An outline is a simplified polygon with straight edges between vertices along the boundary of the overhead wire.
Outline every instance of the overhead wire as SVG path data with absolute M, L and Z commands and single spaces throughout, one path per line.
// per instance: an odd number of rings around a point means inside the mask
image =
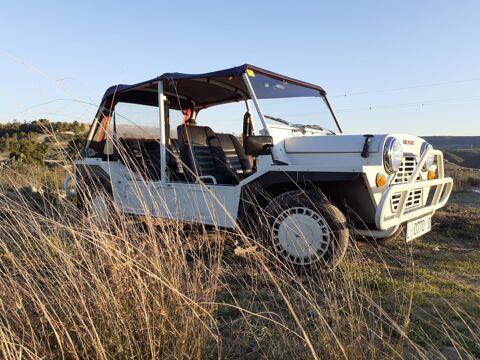
M 349 108 L 337 108 L 335 112 L 342 113 L 349 112 L 366 111 L 370 111 L 390 109 L 398 108 L 421 107 L 429 106 L 434 105 L 440 105 L 450 103 L 478 101 L 480 101 L 480 96 L 468 96 L 470 97 L 446 98 L 438 99 L 416 102 L 403 103 L 386 105 L 374 105 Z
M 449 85 L 458 84 L 470 82 L 480 81 L 480 78 L 473 78 L 471 79 L 457 80 L 434 83 L 413 85 L 409 86 L 383 89 L 362 91 L 356 92 L 350 92 L 352 93 L 345 92 L 341 94 L 337 94 L 329 96 L 330 98 L 334 98 L 365 95 L 371 94 L 391 92 L 401 91 L 415 89 L 420 88 L 424 88 L 442 86 Z

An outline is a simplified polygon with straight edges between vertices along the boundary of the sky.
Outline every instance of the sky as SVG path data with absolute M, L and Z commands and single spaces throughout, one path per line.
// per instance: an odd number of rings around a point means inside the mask
M 120 83 L 135 83 L 172 71 L 191 73 L 212 71 L 248 63 L 323 86 L 345 133 L 410 133 L 418 135 L 480 135 L 480 1 L 474 1 L 248 1 L 69 1 L 44 1 L 0 0 L 0 122 L 32 120 L 42 118 L 58 121 L 72 121 L 91 122 L 106 87 Z

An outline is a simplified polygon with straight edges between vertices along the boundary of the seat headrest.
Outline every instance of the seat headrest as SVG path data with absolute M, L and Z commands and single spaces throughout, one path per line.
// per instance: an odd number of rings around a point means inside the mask
M 209 138 L 216 135 L 211 128 L 207 126 L 199 126 L 193 125 L 183 124 L 178 126 L 177 130 L 179 139 L 182 138 L 185 142 L 187 136 L 189 143 L 196 145 L 201 145 L 208 146 Z

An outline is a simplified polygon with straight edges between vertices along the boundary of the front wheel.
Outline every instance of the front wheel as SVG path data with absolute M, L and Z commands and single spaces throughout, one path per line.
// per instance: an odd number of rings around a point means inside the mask
M 318 268 L 325 272 L 334 269 L 343 259 L 349 244 L 349 231 L 345 217 L 340 210 L 314 191 L 289 191 L 278 196 L 269 203 L 264 210 L 258 225 L 260 238 L 271 251 L 274 258 L 297 270 L 312 270 L 312 268 Z

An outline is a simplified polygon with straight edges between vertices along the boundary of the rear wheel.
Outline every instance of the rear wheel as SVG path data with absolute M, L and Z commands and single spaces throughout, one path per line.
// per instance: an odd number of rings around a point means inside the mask
M 86 184 L 82 184 L 83 186 L 79 189 L 77 197 L 77 206 L 94 225 L 101 226 L 107 226 L 111 220 L 112 221 L 116 214 L 115 207 L 113 203 L 113 198 L 111 190 L 109 186 L 103 184 L 99 184 L 95 186 L 89 186 Z
M 345 217 L 337 207 L 327 202 L 324 198 L 314 191 L 303 192 L 299 191 L 291 191 L 275 197 L 264 209 L 258 226 L 261 239 L 270 250 L 273 258 L 297 270 L 310 270 L 317 268 L 326 271 L 334 269 L 342 260 L 346 252 L 349 241 L 349 232 Z
M 104 190 L 99 190 L 94 193 L 87 207 L 90 218 L 92 222 L 98 226 L 105 225 L 107 224 L 112 214 L 112 198 Z

